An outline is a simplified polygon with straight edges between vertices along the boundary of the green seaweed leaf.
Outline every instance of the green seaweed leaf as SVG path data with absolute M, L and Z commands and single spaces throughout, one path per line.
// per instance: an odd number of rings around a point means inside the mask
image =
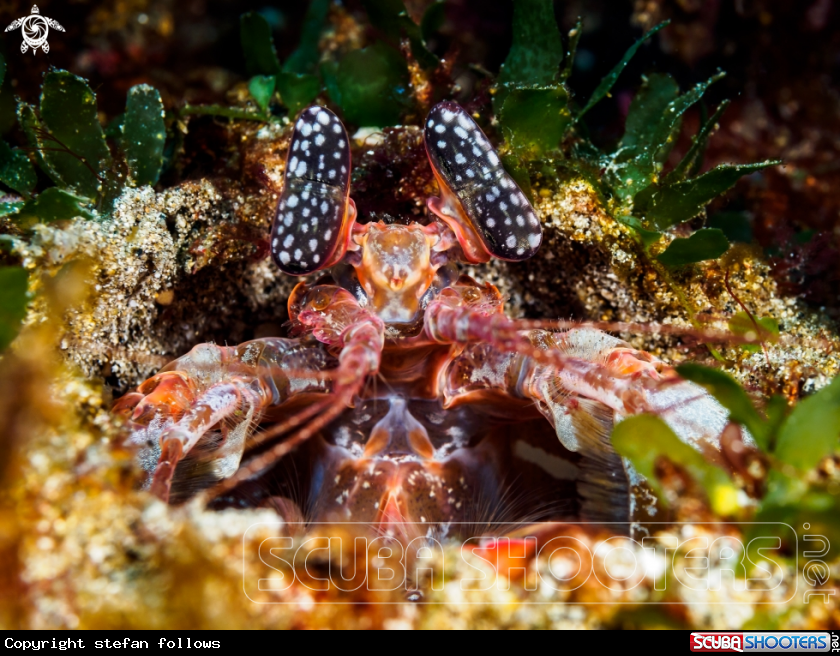
M 426 48 L 420 28 L 409 16 L 402 0 L 363 0 L 363 4 L 366 10 L 372 25 L 379 30 L 397 45 L 403 37 L 407 38 L 411 47 L 411 52 L 413 56 L 422 67 L 426 69 L 436 66 L 439 61 L 437 57 Z
M 737 512 L 740 506 L 738 502 L 739 490 L 731 481 L 725 472 L 706 461 L 702 455 L 680 440 L 670 427 L 658 416 L 644 414 L 628 417 L 615 426 L 612 435 L 612 442 L 617 452 L 622 456 L 629 459 L 638 472 L 643 475 L 658 494 L 663 503 L 668 503 L 663 488 L 655 476 L 656 461 L 663 456 L 684 469 L 703 487 L 715 512 L 723 516 L 731 515 Z
M 19 332 L 22 322 L 25 317 L 28 300 L 28 273 L 21 267 L 0 267 L 0 350 L 4 350 L 14 339 Z
M 327 16 L 330 0 L 311 0 L 303 22 L 299 44 L 297 48 L 287 59 L 283 65 L 283 71 L 287 73 L 300 74 L 310 74 L 315 72 L 320 56 L 318 46 L 323 26 Z
M 529 159 L 535 159 L 558 148 L 572 120 L 572 116 L 569 106 L 569 94 L 563 85 L 555 85 L 541 88 L 519 88 L 510 90 L 501 111 L 500 123 L 509 146 L 517 156 Z
M 397 124 L 408 102 L 408 74 L 405 62 L 397 52 L 382 43 L 377 43 L 367 48 L 350 52 L 335 66 L 322 66 L 330 98 L 341 107 L 345 120 L 360 126 L 380 127 Z
M 724 100 L 718 107 L 712 116 L 707 120 L 693 139 L 692 144 L 686 154 L 680 162 L 664 179 L 665 184 L 685 180 L 694 168 L 698 168 L 702 161 L 704 152 L 711 132 L 715 129 L 721 116 L 730 103 L 728 100 Z
M 662 118 L 669 109 L 669 105 L 679 97 L 679 88 L 675 80 L 668 74 L 654 74 L 645 79 L 641 87 L 631 102 L 625 124 L 625 133 L 617 148 L 621 156 L 615 159 L 631 160 L 644 153 L 661 139 L 659 125 Z M 668 153 L 663 154 L 662 149 L 653 155 L 654 161 L 664 161 Z
M 93 219 L 94 215 L 89 207 L 89 199 L 74 194 L 69 191 L 50 186 L 36 197 L 26 202 L 14 219 L 16 223 L 24 226 L 30 223 L 50 223 L 55 221 L 68 220 L 78 217 Z
M 240 37 L 247 71 L 249 75 L 275 75 L 282 71 L 273 42 L 271 28 L 267 20 L 257 12 L 247 12 L 240 17 Z
M 723 232 L 719 229 L 703 228 L 693 233 L 687 238 L 675 238 L 657 258 L 662 263 L 668 266 L 681 266 L 717 258 L 724 254 L 728 249 L 730 244 Z
M 625 133 L 626 147 L 620 147 L 613 157 L 613 164 L 608 168 L 607 177 L 619 197 L 625 201 L 634 198 L 634 207 L 642 204 L 656 193 L 659 173 L 676 139 L 684 113 L 701 98 L 710 85 L 721 78 L 723 74 L 718 74 L 685 93 L 674 98 L 658 112 L 645 110 L 645 105 L 637 105 L 631 129 L 638 127 L 639 134 Z M 661 107 L 662 95 L 669 93 L 668 85 L 662 76 L 651 76 L 650 80 L 655 85 L 643 87 L 642 92 L 654 109 Z
M 12 149 L 5 141 L 0 140 L 0 182 L 21 194 L 29 197 L 37 182 L 37 175 L 27 154 L 19 148 Z
M 565 82 L 570 76 L 573 70 L 577 47 L 582 33 L 582 19 L 579 17 L 574 27 L 569 31 L 566 52 L 564 57 L 563 66 L 558 79 Z
M 732 317 L 728 323 L 728 328 L 733 334 L 740 335 L 747 335 L 751 333 L 757 339 L 764 340 L 778 336 L 780 331 L 778 322 L 771 317 L 758 318 L 754 319 L 745 312 L 738 312 Z M 761 350 L 761 344 L 741 344 L 742 350 L 749 352 L 757 352 Z
M 45 129 L 32 106 L 25 103 L 19 103 L 17 109 L 18 121 L 30 147 L 35 155 L 36 161 L 40 169 L 49 176 L 54 183 L 60 186 L 66 186 L 66 183 L 52 165 L 43 157 L 41 135 L 45 134 Z
M 710 216 L 706 223 L 708 227 L 722 230 L 730 242 L 737 242 L 748 243 L 752 242 L 753 238 L 752 229 L 747 212 L 731 211 L 722 211 Z
M 322 87 L 320 79 L 316 76 L 307 74 L 281 73 L 276 76 L 276 84 L 283 103 L 289 111 L 289 116 L 294 117 L 301 110 L 310 104 L 320 92 Z
M 24 205 L 24 201 L 17 201 L 13 202 L 8 202 L 0 203 L 0 217 L 15 215 L 22 209 Z
M 554 81 L 557 77 L 564 54 L 563 44 L 554 13 L 554 3 L 550 0 L 516 0 L 513 7 L 513 35 L 511 48 L 499 72 L 498 81 L 500 85 L 512 84 L 523 85 L 545 85 Z
M 423 15 L 420 26 L 421 34 L 424 41 L 428 41 L 438 32 L 445 22 L 446 12 L 445 10 L 446 6 L 445 0 L 435 0 L 428 6 Z
M 39 136 L 43 157 L 61 177 L 67 187 L 88 198 L 96 198 L 100 188 L 100 175 L 111 165 L 111 156 L 102 127 L 98 119 L 95 95 L 85 80 L 64 70 L 51 70 L 45 75 L 40 102 L 40 117 L 50 136 Z
M 270 102 L 275 90 L 276 80 L 276 76 L 270 76 L 258 75 L 250 79 L 249 86 L 249 92 L 263 113 L 267 112 Z
M 677 373 L 683 378 L 702 386 L 729 411 L 729 418 L 734 421 L 746 427 L 753 436 L 761 449 L 766 451 L 768 447 L 768 427 L 741 386 L 729 375 L 721 371 L 693 363 L 687 363 L 676 367 Z
M 664 21 L 647 32 L 628 49 L 622 58 L 611 71 L 608 75 L 604 77 L 595 90 L 586 105 L 578 113 L 576 118 L 579 120 L 595 105 L 607 95 L 614 85 L 621 73 L 643 43 L 659 31 L 668 25 L 671 21 Z
M 701 213 L 709 202 L 732 187 L 742 176 L 780 163 L 777 159 L 757 163 L 737 165 L 721 165 L 693 179 L 661 187 L 652 186 L 642 191 L 634 201 L 634 213 L 643 218 L 646 223 L 660 230 L 665 230 L 675 225 L 689 220 Z
M 143 84 L 132 87 L 128 93 L 121 143 L 126 156 L 130 181 L 136 186 L 153 185 L 157 182 L 163 163 L 163 157 L 166 135 L 163 106 L 159 92 L 151 86 Z
M 837 447 L 840 430 L 840 376 L 816 393 L 804 399 L 795 407 L 781 427 L 777 441 L 774 455 L 782 461 L 795 467 L 801 471 L 807 471 L 816 466 L 822 458 L 832 454 Z

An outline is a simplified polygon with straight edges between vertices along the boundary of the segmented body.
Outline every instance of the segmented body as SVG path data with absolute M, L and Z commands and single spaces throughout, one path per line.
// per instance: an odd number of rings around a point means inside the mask
M 350 193 L 350 147 L 340 120 L 326 108 L 310 107 L 298 118 L 288 154 L 285 182 L 272 229 L 271 252 L 278 268 L 293 276 L 330 268 L 332 273 L 312 286 L 298 284 L 289 301 L 291 337 L 254 340 L 236 347 L 200 345 L 119 401 L 116 409 L 130 419 L 131 440 L 140 445 L 153 492 L 165 499 L 181 499 L 205 487 L 216 502 L 271 506 L 289 521 L 357 521 L 407 537 L 464 522 L 498 523 L 544 519 L 630 520 L 633 516 L 632 473 L 609 445 L 613 423 L 636 412 L 656 412 L 683 438 L 714 459 L 728 413 L 699 387 L 679 379 L 667 365 L 603 332 L 590 329 L 548 332 L 505 317 L 502 297 L 494 286 L 459 276 L 456 263 L 527 259 L 540 247 L 541 231 L 537 215 L 474 120 L 455 103 L 441 103 L 430 112 L 425 125 L 426 148 L 442 194 L 427 203 L 435 218 L 426 225 L 358 224 Z

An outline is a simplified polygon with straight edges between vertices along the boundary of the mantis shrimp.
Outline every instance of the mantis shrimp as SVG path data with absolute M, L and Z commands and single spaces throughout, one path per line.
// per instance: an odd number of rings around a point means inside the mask
M 273 507 L 288 521 L 355 521 L 393 532 L 411 524 L 437 526 L 460 522 L 559 519 L 629 521 L 634 515 L 634 472 L 609 444 L 612 425 L 629 415 L 648 411 L 662 417 L 682 440 L 717 458 L 728 412 L 701 387 L 680 379 L 669 365 L 605 332 L 588 327 L 552 330 L 506 316 L 498 288 L 460 274 L 458 265 L 499 259 L 517 263 L 535 255 L 543 239 L 539 217 L 472 116 L 453 101 L 432 107 L 423 127 L 426 151 L 441 194 L 427 200 L 429 223 L 359 223 L 351 191 L 350 138 L 338 117 L 325 107 L 311 106 L 297 116 L 270 238 L 271 257 L 285 275 L 314 277 L 298 284 L 289 298 L 290 336 L 257 339 L 232 347 L 202 343 L 116 402 L 115 410 L 127 418 L 131 441 L 139 443 L 151 493 L 172 502 L 201 492 L 215 503 Z

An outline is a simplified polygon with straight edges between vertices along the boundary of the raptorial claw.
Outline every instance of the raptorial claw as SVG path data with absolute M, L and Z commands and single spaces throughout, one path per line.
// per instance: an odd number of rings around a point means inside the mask
M 344 126 L 334 113 L 324 107 L 312 106 L 301 112 L 297 120 L 286 162 L 285 181 L 272 226 L 271 239 L 271 253 L 276 264 L 285 273 L 296 276 L 303 275 L 332 266 L 344 256 L 348 246 L 352 227 L 356 217 L 355 203 L 349 198 L 351 158 L 349 140 Z
M 428 199 L 427 204 L 430 210 L 448 224 L 455 233 L 467 259 L 472 262 L 486 262 L 492 257 L 513 261 L 520 261 L 532 257 L 540 246 L 542 235 L 539 219 L 528 199 L 502 165 L 499 156 L 472 117 L 455 102 L 441 102 L 430 111 L 425 128 L 425 141 L 427 153 L 441 190 L 441 197 Z

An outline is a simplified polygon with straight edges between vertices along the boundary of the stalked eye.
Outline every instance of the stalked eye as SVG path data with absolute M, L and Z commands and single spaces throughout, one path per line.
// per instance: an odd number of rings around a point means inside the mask
M 485 262 L 491 257 L 515 261 L 527 259 L 533 255 L 540 246 L 542 235 L 540 222 L 534 209 L 522 191 L 501 165 L 499 156 L 482 131 L 466 111 L 455 102 L 441 102 L 430 111 L 425 123 L 425 143 L 428 156 L 441 189 L 441 198 L 428 199 L 428 207 L 453 229 L 467 258 L 474 262 Z
M 286 161 L 285 181 L 282 194 L 279 200 L 271 231 L 271 251 L 273 259 L 283 272 L 293 275 L 303 275 L 331 266 L 343 257 L 356 214 L 355 205 L 349 195 L 351 156 L 348 137 L 342 122 L 329 110 L 316 105 L 302 111 L 297 120 Z

